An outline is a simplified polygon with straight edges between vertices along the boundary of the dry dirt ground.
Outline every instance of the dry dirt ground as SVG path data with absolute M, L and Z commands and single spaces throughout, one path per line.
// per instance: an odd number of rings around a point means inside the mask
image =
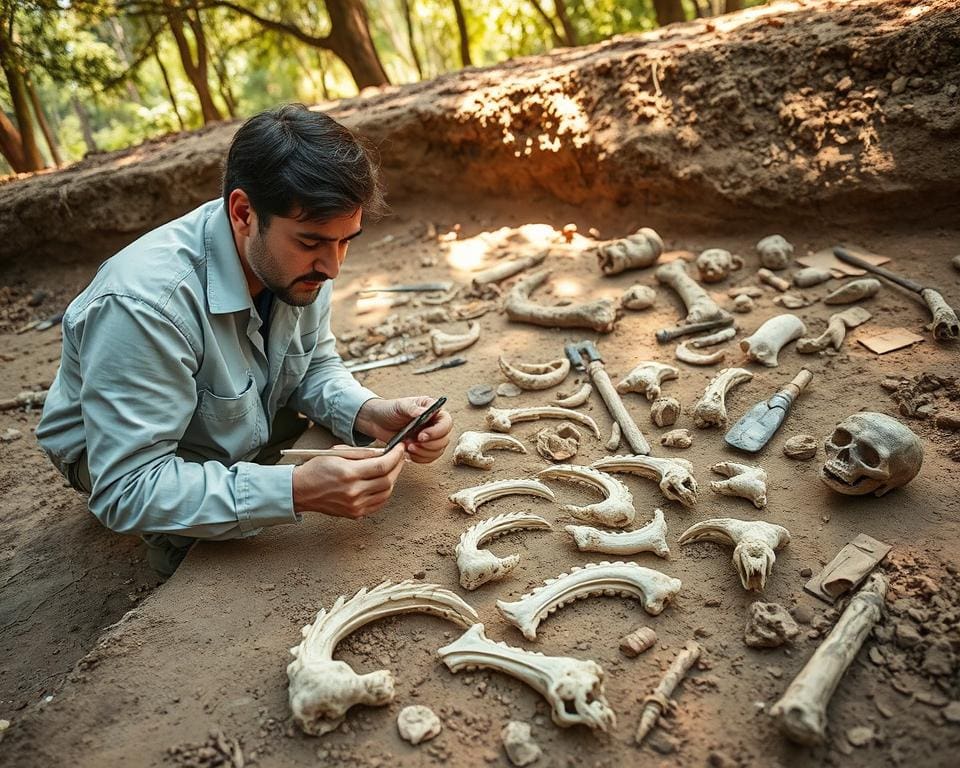
M 529 453 L 498 452 L 491 472 L 452 466 L 451 450 L 432 467 L 406 466 L 391 504 L 373 519 L 353 524 L 316 515 L 248 541 L 196 547 L 173 579 L 158 587 L 137 541 L 104 531 L 41 455 L 32 436 L 37 412 L 0 412 L 0 434 L 15 428 L 22 436 L 0 446 L 0 717 L 11 722 L 0 744 L 4 764 L 101 766 L 238 765 L 238 745 L 245 765 L 504 765 L 498 731 L 511 719 L 528 721 L 544 752 L 539 765 L 887 765 L 948 766 L 960 741 L 960 675 L 960 490 L 957 437 L 937 430 L 929 419 L 906 419 L 881 383 L 887 376 L 958 375 L 957 345 L 936 344 L 923 329 L 925 310 L 910 295 L 887 285 L 865 305 L 874 319 L 850 334 L 840 354 L 803 356 L 788 347 L 777 370 L 746 364 L 755 377 L 727 399 L 732 419 L 807 366 L 815 376 L 781 431 L 756 460 L 769 473 L 767 509 L 711 492 L 712 463 L 740 458 L 723 445 L 721 431 L 694 429 L 689 412 L 715 370 L 680 365 L 681 377 L 664 388 L 686 408 L 677 426 L 692 428 L 695 442 L 686 452 L 661 448 L 642 396 L 626 395 L 629 410 L 651 439 L 654 455 L 680 455 L 694 462 L 701 500 L 694 511 L 665 500 L 652 482 L 626 476 L 642 525 L 658 506 L 666 513 L 671 556 L 630 558 L 683 580 L 680 596 L 657 618 L 626 598 L 590 598 L 565 607 L 543 622 L 534 643 L 503 622 L 494 607 L 577 565 L 604 558 L 576 552 L 561 526 L 574 521 L 549 502 L 510 496 L 481 509 L 482 516 L 524 509 L 546 516 L 554 531 L 512 533 L 490 547 L 500 555 L 516 551 L 523 558 L 511 576 L 468 594 L 458 586 L 453 547 L 472 521 L 446 500 L 453 491 L 488 480 L 531 475 L 548 464 L 533 449 L 537 423 L 514 428 Z M 634 281 L 656 287 L 651 269 L 604 279 L 592 254 L 560 245 L 558 231 L 568 221 L 611 238 L 653 224 L 673 251 L 723 247 L 743 256 L 747 266 L 713 289 L 728 306 L 727 287 L 755 283 L 755 242 L 776 230 L 802 254 L 845 241 L 892 257 L 891 268 L 940 287 L 954 305 L 960 303 L 960 274 L 948 262 L 960 252 L 955 200 L 930 195 L 931 205 L 892 216 L 890 202 L 957 185 L 956 167 L 894 167 L 888 174 L 856 175 L 875 204 L 824 209 L 818 173 L 792 193 L 771 187 L 797 204 L 757 213 L 761 194 L 734 217 L 716 218 L 716 200 L 697 210 L 675 184 L 668 202 L 684 208 L 682 218 L 640 196 L 623 207 L 543 188 L 538 195 L 396 196 L 394 216 L 366 229 L 338 280 L 334 328 L 343 340 L 385 321 L 385 312 L 357 315 L 356 289 L 376 282 L 448 279 L 465 284 L 472 270 L 525 251 L 549 248 L 553 279 L 537 296 L 543 302 L 617 296 Z M 398 679 L 394 704 L 353 710 L 340 730 L 317 740 L 293 727 L 286 700 L 287 651 L 319 608 L 387 578 L 443 584 L 477 607 L 491 637 L 533 650 L 596 660 L 606 672 L 606 693 L 620 724 L 610 735 L 554 727 L 543 698 L 513 679 L 491 672 L 449 674 L 434 653 L 461 631 L 437 619 L 412 615 L 373 624 L 342 642 L 337 655 L 362 672 L 389 668 Z M 811 750 L 793 747 L 779 735 L 767 712 L 833 624 L 838 614 L 802 591 L 805 569 L 816 571 L 861 531 L 895 547 L 884 567 L 891 581 L 886 618 L 868 639 L 832 699 L 828 745 Z M 652 333 L 682 316 L 677 296 L 659 286 L 653 309 L 624 315 L 610 335 L 510 324 L 496 301 L 479 319 L 482 334 L 463 367 L 413 377 L 410 365 L 360 374 L 365 384 L 387 397 L 416 393 L 448 396 L 456 433 L 483 426 L 483 412 L 465 401 L 471 384 L 502 382 L 497 355 L 537 362 L 559 356 L 566 339 L 593 338 L 615 380 L 644 358 L 672 361 L 672 347 L 658 347 Z M 89 242 L 81 226 L 49 227 L 50 238 L 76 247 L 53 272 L 24 244 L 6 244 L 0 312 L 0 390 L 4 397 L 49 383 L 59 356 L 59 330 L 14 332 L 28 320 L 58 311 L 89 279 L 111 242 L 152 224 L 179 196 L 169 191 L 153 210 L 139 201 L 121 216 L 127 229 Z M 861 408 L 898 416 L 922 438 L 924 468 L 911 484 L 880 499 L 845 497 L 830 492 L 816 477 L 823 450 L 810 462 L 790 462 L 780 450 L 792 434 L 828 435 L 838 421 Z M 765 652 L 744 646 L 743 628 L 753 596 L 741 588 L 726 548 L 709 543 L 678 547 L 678 535 L 695 521 L 724 516 L 768 520 L 788 527 L 793 541 L 779 554 L 762 599 L 783 604 L 802 622 L 795 644 Z M 678 691 L 676 711 L 642 749 L 632 743 L 642 701 L 678 649 L 694 636 L 705 648 L 703 661 Z M 398 739 L 396 713 L 410 702 L 431 706 L 445 722 L 441 736 L 416 748 Z M 230 127 L 159 147 L 167 175 L 222 145 Z M 878 358 L 855 341 L 875 331 L 902 326 L 926 337 L 919 345 Z M 122 158 L 62 174 L 67 195 L 80 173 L 109 200 Z M 642 623 L 657 629 L 658 646 L 632 661 L 618 652 L 618 638 Z M 39 202 L 59 183 L 52 175 L 3 187 L 5 212 L 20 208 L 32 187 Z M 742 337 L 781 310 L 767 289 L 754 312 L 737 318 Z M 211 196 L 209 162 L 183 191 L 188 203 Z M 795 312 L 817 333 L 834 309 L 817 302 Z M 927 147 L 943 164 L 957 152 L 955 128 Z M 551 390 L 495 400 L 499 408 L 553 401 Z M 608 453 L 586 433 L 574 462 L 586 464 Z M 950 79 L 912 98 L 935 112 Z M 596 395 L 582 409 L 609 432 L 610 420 Z M 860 3 L 870 14 L 907 13 L 905 4 Z M 776 175 L 761 164 L 748 176 L 754 192 Z M 563 503 L 586 502 L 590 494 L 557 483 Z M 959 408 L 941 389 L 931 396 L 941 412 Z M 956 25 L 946 12 L 940 41 L 956 41 Z M 782 12 L 785 30 L 808 11 Z M 802 291 L 816 300 L 838 283 Z M 727 364 L 743 364 L 741 353 L 730 344 Z M 500 157 L 487 180 L 509 173 Z M 410 305 L 391 310 L 406 318 L 423 308 Z M 373 99 L 393 101 L 395 110 L 405 94 L 400 91 Z M 676 171 L 675 157 L 660 153 L 663 168 Z M 143 185 L 151 184 L 150 157 L 143 160 Z M 602 46 L 582 53 L 587 58 L 613 54 Z M 766 130 L 779 143 L 789 127 Z M 443 160 L 452 168 L 462 143 Z M 388 166 L 393 190 L 405 188 Z M 437 327 L 463 329 L 453 319 Z M 464 165 L 481 161 L 466 151 Z M 573 389 L 573 375 L 557 389 Z

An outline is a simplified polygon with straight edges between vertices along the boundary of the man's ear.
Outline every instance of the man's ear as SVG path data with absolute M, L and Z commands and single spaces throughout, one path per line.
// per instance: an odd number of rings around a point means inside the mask
M 237 188 L 231 192 L 228 201 L 228 215 L 234 232 L 245 237 L 249 237 L 256 222 L 256 215 L 246 193 L 241 189 Z

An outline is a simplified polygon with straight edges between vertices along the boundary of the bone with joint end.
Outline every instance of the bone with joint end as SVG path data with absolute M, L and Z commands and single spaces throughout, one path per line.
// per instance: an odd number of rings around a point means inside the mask
M 558 399 L 555 405 L 566 408 L 575 408 L 585 403 L 588 399 L 593 389 L 592 385 L 588 383 L 584 383 L 577 392 L 563 398 L 559 392 L 557 395 Z
M 571 481 L 592 487 L 604 496 L 604 501 L 584 506 L 562 505 L 560 509 L 571 514 L 579 519 L 611 527 L 623 527 L 631 524 L 636 516 L 632 495 L 626 485 L 612 476 L 591 467 L 567 464 L 562 464 L 540 471 L 538 477 Z
M 605 448 L 610 451 L 614 451 L 618 449 L 621 442 L 621 429 L 619 424 L 614 420 L 611 427 L 611 433 L 609 438 L 605 445 Z
M 514 512 L 492 517 L 478 523 L 465 531 L 461 536 L 455 550 L 457 564 L 460 574 L 460 584 L 464 589 L 473 590 L 490 581 L 503 578 L 519 563 L 520 557 L 514 554 L 503 558 L 498 557 L 488 550 L 479 548 L 482 543 L 515 530 L 530 529 L 550 529 L 550 523 L 539 516 L 524 512 Z
M 562 727 L 582 725 L 606 731 L 615 726 L 616 719 L 605 698 L 603 687 L 603 670 L 594 661 L 547 655 L 528 651 L 490 640 L 485 636 L 483 624 L 474 624 L 460 638 L 437 651 L 438 655 L 451 672 L 481 668 L 488 668 L 519 679 L 542 695 L 550 703 L 552 718 L 555 724 Z
M 707 541 L 734 546 L 733 562 L 745 590 L 762 591 L 776 561 L 775 552 L 790 542 L 790 534 L 786 528 L 763 521 L 746 521 L 728 518 L 705 520 L 688 528 L 677 541 L 681 546 L 688 543 Z
M 333 653 L 341 640 L 366 624 L 390 616 L 413 612 L 428 613 L 469 627 L 479 620 L 475 610 L 454 593 L 437 585 L 406 581 L 396 584 L 387 581 L 369 590 L 361 589 L 349 600 L 344 596 L 339 597 L 329 611 L 321 608 L 313 623 L 301 628 L 302 642 L 289 651 L 294 658 L 287 667 L 289 683 L 289 702 L 295 722 L 309 735 L 322 735 L 337 728 L 353 704 L 384 705 L 394 698 L 394 679 L 387 669 L 359 676 L 345 661 L 333 660 Z
M 759 281 L 781 292 L 786 292 L 790 287 L 790 282 L 776 275 L 768 269 L 762 268 L 758 270 L 757 275 Z
M 461 434 L 456 445 L 453 458 L 454 464 L 470 466 L 481 469 L 490 469 L 494 463 L 494 459 L 485 455 L 484 451 L 492 449 L 506 449 L 526 453 L 526 447 L 517 439 L 507 435 L 473 431 L 468 431 Z
M 498 432 L 508 432 L 512 427 L 514 423 L 537 420 L 545 418 L 567 419 L 575 421 L 588 427 L 598 440 L 601 436 L 599 428 L 595 421 L 589 416 L 567 408 L 552 406 L 536 406 L 527 408 L 505 409 L 489 408 L 486 417 L 487 425 L 492 429 Z
M 645 700 L 642 714 L 635 738 L 637 745 L 642 744 L 646 737 L 656 724 L 663 712 L 669 709 L 673 692 L 699 658 L 702 652 L 701 646 L 696 641 L 689 641 L 676 657 L 652 693 Z
M 749 337 L 741 340 L 740 345 L 741 349 L 746 352 L 749 359 L 758 362 L 767 367 L 778 367 L 778 356 L 782 348 L 792 341 L 800 338 L 806 331 L 806 327 L 801 319 L 791 314 L 781 314 L 766 321 Z
M 508 495 L 527 495 L 539 497 L 552 501 L 556 499 L 550 488 L 537 480 L 529 479 L 503 479 L 467 488 L 450 495 L 449 500 L 461 507 L 465 513 L 471 515 L 475 514 L 481 505 L 495 499 Z
M 660 509 L 655 509 L 653 520 L 643 527 L 634 531 L 615 533 L 587 526 L 568 525 L 564 528 L 573 538 L 577 548 L 581 551 L 620 555 L 631 555 L 650 551 L 663 559 L 669 556 L 669 547 L 666 540 L 667 527 L 663 513 Z
M 632 417 L 626 409 L 621 399 L 618 391 L 613 384 L 600 361 L 592 361 L 586 368 L 612 419 L 620 425 L 623 436 L 634 453 L 644 455 L 650 453 L 650 446 Z
M 547 280 L 550 274 L 550 270 L 542 270 L 519 280 L 510 290 L 504 305 L 508 318 L 513 321 L 548 327 L 579 328 L 588 328 L 598 332 L 606 333 L 613 330 L 617 318 L 615 302 L 609 299 L 602 299 L 588 303 L 563 306 L 545 306 L 531 300 L 529 295 Z
M 687 310 L 687 314 L 684 322 L 689 324 L 728 318 L 728 313 L 721 309 L 705 290 L 687 274 L 684 263 L 679 259 L 657 267 L 655 274 L 656 279 L 661 283 L 669 286 L 679 295 Z
M 931 323 L 927 327 L 932 330 L 936 339 L 941 340 L 956 340 L 960 334 L 960 322 L 956 313 L 946 302 L 940 293 L 930 288 L 921 290 L 921 295 L 930 310 L 932 317 Z
M 663 243 L 661 237 L 651 228 L 642 228 L 635 233 L 626 237 L 600 245 L 597 250 L 598 261 L 600 268 L 604 275 L 614 275 L 630 269 L 645 268 L 654 264 L 663 251 Z
M 749 381 L 754 377 L 750 371 L 740 368 L 729 368 L 720 370 L 707 386 L 703 395 L 694 408 L 694 422 L 696 427 L 701 428 L 724 426 L 727 422 L 727 416 L 725 399 L 729 391 L 734 387 Z
M 680 458 L 665 458 L 645 456 L 615 456 L 605 458 L 593 463 L 594 468 L 608 472 L 624 472 L 634 474 L 658 482 L 660 490 L 666 498 L 679 502 L 689 508 L 695 507 L 698 499 L 698 485 L 692 473 L 693 466 L 690 461 Z
M 853 661 L 869 633 L 882 616 L 887 587 L 886 577 L 876 572 L 854 596 L 834 627 L 787 689 L 782 698 L 772 706 L 771 715 L 777 722 L 782 733 L 793 741 L 808 745 L 822 744 L 826 739 L 827 709 L 831 698 L 847 669 Z
M 558 385 L 565 379 L 569 372 L 571 363 L 566 357 L 560 358 L 541 364 L 532 364 L 520 363 L 513 365 L 501 354 L 498 361 L 500 369 L 507 379 L 522 389 L 527 390 L 542 390 Z
M 798 353 L 807 354 L 818 352 L 828 348 L 839 350 L 848 330 L 867 322 L 871 317 L 871 313 L 861 307 L 852 307 L 841 312 L 833 314 L 829 319 L 827 329 L 819 337 L 798 339 L 797 348 Z
M 823 299 L 824 303 L 829 305 L 853 303 L 876 295 L 881 287 L 880 281 L 875 278 L 861 278 L 847 282 L 832 292 Z
M 660 396 L 662 382 L 679 378 L 679 369 L 673 366 L 653 361 L 641 361 L 616 385 L 616 391 L 621 394 L 630 393 L 637 393 L 644 394 L 649 401 L 655 400 Z
M 763 468 L 731 462 L 720 462 L 712 466 L 712 471 L 725 476 L 727 480 L 711 482 L 711 488 L 716 492 L 722 495 L 745 498 L 752 502 L 756 508 L 760 509 L 767 505 L 766 487 L 767 475 Z
M 686 449 L 691 447 L 693 443 L 693 436 L 688 429 L 680 428 L 668 432 L 662 435 L 660 440 L 661 446 L 679 449 Z
M 472 286 L 475 290 L 492 283 L 498 283 L 512 276 L 542 263 L 548 254 L 547 250 L 537 254 L 501 263 L 474 275 L 471 280 Z
M 691 365 L 706 366 L 716 365 L 722 362 L 726 356 L 726 350 L 718 350 L 712 353 L 706 354 L 695 352 L 688 347 L 689 342 L 684 342 L 677 345 L 675 352 L 675 356 L 678 361 Z
M 537 627 L 545 619 L 559 608 L 581 598 L 600 595 L 607 596 L 622 595 L 639 599 L 645 611 L 651 615 L 658 615 L 680 590 L 682 582 L 658 571 L 627 562 L 600 562 L 572 568 L 569 572 L 561 574 L 513 602 L 497 601 L 496 607 L 506 621 L 518 628 L 528 640 L 535 640 Z
M 480 325 L 476 322 L 472 322 L 468 324 L 469 331 L 465 334 L 449 334 L 437 329 L 431 330 L 430 335 L 431 343 L 434 354 L 441 356 L 462 350 L 472 345 L 479 339 L 480 331 Z

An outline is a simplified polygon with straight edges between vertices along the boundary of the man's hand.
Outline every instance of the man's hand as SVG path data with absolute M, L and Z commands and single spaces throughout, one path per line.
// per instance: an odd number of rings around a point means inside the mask
M 344 458 L 337 456 L 326 456 L 316 457 L 295 468 L 293 474 L 293 493 L 294 509 L 298 512 L 321 512 L 329 515 L 357 519 L 372 514 L 384 506 L 391 496 L 395 482 L 404 464 L 405 454 L 403 445 L 399 445 L 385 455 L 377 449 L 369 449 L 369 456 L 362 458 Z
M 387 442 L 408 423 L 426 410 L 436 400 L 426 396 L 415 396 L 390 400 L 372 399 L 365 402 L 358 413 L 356 420 L 356 429 L 361 432 L 383 442 Z M 453 422 L 449 413 L 441 408 L 433 417 L 426 427 L 416 435 L 404 440 L 403 444 L 413 461 L 419 463 L 430 463 L 442 455 L 449 441 Z

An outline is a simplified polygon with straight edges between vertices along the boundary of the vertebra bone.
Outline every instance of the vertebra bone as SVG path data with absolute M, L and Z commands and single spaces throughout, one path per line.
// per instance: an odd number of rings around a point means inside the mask
M 686 449 L 692 446 L 693 442 L 693 437 L 690 431 L 684 428 L 678 428 L 661 435 L 660 444 L 665 447 L 680 449 Z
M 616 391 L 621 394 L 633 392 L 644 394 L 649 401 L 653 401 L 660 395 L 661 385 L 664 381 L 673 380 L 679 378 L 679 370 L 673 366 L 653 361 L 643 361 L 633 368 L 616 386 Z
M 669 556 L 669 549 L 666 539 L 667 528 L 663 512 L 656 508 L 653 520 L 642 528 L 633 531 L 618 533 L 600 530 L 592 527 L 571 525 L 565 526 L 565 530 L 573 537 L 577 547 L 581 551 L 599 552 L 606 554 L 631 555 L 646 552 L 652 552 L 658 556 L 665 558 Z
M 555 497 L 551 489 L 541 482 L 531 479 L 503 479 L 467 488 L 450 495 L 449 500 L 462 508 L 464 512 L 470 515 L 475 514 L 481 505 L 494 499 L 509 495 L 530 495 L 554 501 Z
M 596 438 L 600 440 L 600 431 L 598 426 L 592 418 L 584 414 L 565 408 L 553 406 L 536 406 L 527 408 L 505 409 L 489 408 L 486 417 L 487 425 L 492 429 L 498 432 L 508 432 L 516 422 L 530 421 L 547 418 L 567 419 L 578 422 L 590 428 Z
M 721 462 L 712 466 L 712 471 L 725 476 L 727 480 L 711 482 L 711 489 L 722 495 L 741 497 L 750 500 L 758 510 L 762 508 L 767 504 L 766 489 L 767 474 L 762 468 L 731 462 Z
M 726 350 L 718 350 L 709 354 L 699 353 L 692 350 L 688 347 L 689 342 L 681 342 L 675 349 L 675 358 L 681 362 L 693 365 L 704 366 L 711 366 L 721 363 L 726 357 Z
M 539 516 L 524 512 L 514 512 L 488 518 L 466 530 L 461 536 L 455 550 L 457 564 L 460 574 L 460 583 L 463 588 L 471 591 L 485 583 L 505 577 L 519 562 L 520 556 L 513 554 L 501 559 L 488 550 L 477 548 L 485 541 L 519 529 L 551 529 L 550 523 Z
M 720 427 L 726 424 L 727 420 L 725 397 L 732 388 L 751 380 L 754 376 L 751 372 L 741 368 L 727 368 L 720 371 L 708 384 L 703 395 L 697 403 L 693 412 L 695 426 L 699 428 L 706 428 L 712 426 Z
M 580 724 L 606 731 L 615 726 L 615 715 L 606 702 L 602 683 L 603 671 L 594 661 L 555 656 L 549 656 L 509 646 L 504 643 L 490 640 L 484 635 L 484 624 L 474 624 L 460 638 L 437 651 L 446 666 L 454 673 L 464 669 L 489 668 L 519 679 L 542 695 L 550 703 L 552 718 L 557 726 L 566 727 Z
M 650 413 L 652 422 L 660 427 L 669 426 L 675 423 L 681 412 L 681 407 L 680 403 L 676 398 L 670 397 L 659 397 L 652 403 Z
M 472 345 L 479 339 L 480 331 L 480 325 L 476 322 L 469 322 L 467 334 L 449 334 L 437 329 L 431 329 L 430 334 L 431 344 L 434 354 L 441 356 L 462 350 Z
M 806 354 L 815 353 L 830 347 L 835 350 L 839 350 L 846 335 L 847 330 L 854 328 L 868 321 L 872 316 L 870 312 L 861 307 L 852 307 L 832 315 L 828 322 L 827 329 L 817 338 L 802 338 L 797 341 L 797 353 Z
M 512 366 L 502 354 L 499 358 L 499 366 L 505 377 L 523 390 L 543 390 L 559 384 L 566 378 L 570 369 L 570 361 L 565 357 L 556 359 L 547 363 L 537 364 L 518 363 Z
M 642 228 L 635 233 L 626 237 L 603 244 L 598 247 L 597 253 L 599 265 L 604 275 L 614 275 L 630 269 L 645 268 L 654 264 L 663 251 L 663 243 L 661 237 L 651 228 Z
M 538 476 L 575 482 L 588 485 L 602 493 L 604 497 L 603 501 L 586 506 L 562 505 L 561 509 L 579 519 L 611 527 L 623 527 L 632 523 L 636 515 L 631 492 L 622 482 L 605 473 L 590 467 L 567 464 L 551 467 L 539 472 Z
M 560 393 L 557 393 L 558 400 L 555 405 L 566 408 L 574 408 L 578 407 L 586 402 L 592 392 L 593 388 L 590 383 L 584 383 L 578 391 L 563 398 Z
M 786 268 L 792 260 L 794 248 L 788 241 L 779 234 L 775 234 L 763 238 L 757 243 L 756 248 L 762 266 L 769 269 L 778 270 Z
M 658 615 L 681 588 L 681 582 L 658 571 L 627 562 L 601 562 L 573 568 L 568 572 L 551 579 L 516 601 L 510 602 L 499 600 L 496 604 L 499 611 L 508 622 L 519 628 L 528 640 L 535 640 L 538 624 L 559 608 L 578 599 L 596 595 L 614 596 L 618 594 L 638 598 L 649 615 Z
M 698 485 L 692 473 L 693 466 L 690 461 L 680 458 L 663 458 L 644 456 L 627 455 L 608 457 L 593 463 L 592 467 L 608 472 L 626 472 L 657 481 L 661 491 L 666 498 L 679 502 L 689 508 L 695 507 L 698 499 Z
M 453 458 L 454 464 L 461 465 L 466 465 L 482 469 L 488 469 L 492 467 L 495 459 L 484 455 L 484 451 L 490 449 L 506 449 L 526 453 L 526 447 L 516 438 L 506 435 L 474 431 L 468 431 L 461 434 L 456 445 Z
M 678 539 L 680 546 L 691 542 L 708 541 L 734 546 L 733 561 L 744 588 L 761 592 L 776 560 L 775 551 L 790 543 L 790 535 L 786 528 L 763 521 L 748 521 L 726 518 L 705 520 L 689 528 Z
M 657 636 L 655 631 L 651 627 L 642 626 L 620 639 L 619 647 L 622 653 L 630 658 L 634 658 L 650 648 L 657 642 Z
M 550 275 L 550 270 L 542 270 L 519 280 L 510 291 L 504 305 L 508 318 L 513 321 L 549 327 L 582 327 L 605 333 L 612 331 L 617 318 L 615 302 L 609 299 L 601 299 L 588 303 L 563 306 L 545 306 L 531 300 L 530 295 L 534 290 L 545 282 Z
M 396 584 L 387 581 L 372 589 L 363 588 L 348 600 L 345 596 L 340 596 L 329 611 L 321 608 L 313 623 L 302 627 L 302 642 L 289 651 L 294 657 L 287 667 L 289 683 L 289 702 L 295 722 L 309 735 L 322 735 L 338 727 L 350 707 L 356 704 L 383 706 L 394 698 L 394 678 L 387 669 L 359 676 L 346 662 L 332 659 L 337 644 L 345 637 L 366 624 L 386 617 L 409 612 L 422 612 L 441 617 L 468 627 L 478 620 L 476 612 L 457 595 L 437 585 L 406 581 Z
M 684 323 L 693 323 L 722 319 L 730 316 L 719 307 L 706 291 L 687 274 L 683 261 L 675 260 L 657 268 L 655 276 L 659 282 L 669 286 L 679 295 L 687 310 L 687 314 Z
M 778 354 L 785 345 L 794 340 L 799 338 L 806 332 L 806 328 L 802 320 L 794 315 L 788 313 L 779 315 L 769 319 L 758 328 L 752 335 L 740 341 L 740 347 L 747 355 L 749 359 L 758 362 L 767 367 L 778 367 Z
M 881 287 L 880 281 L 875 278 L 861 278 L 847 282 L 826 296 L 823 300 L 825 304 L 832 305 L 853 303 L 876 295 Z

